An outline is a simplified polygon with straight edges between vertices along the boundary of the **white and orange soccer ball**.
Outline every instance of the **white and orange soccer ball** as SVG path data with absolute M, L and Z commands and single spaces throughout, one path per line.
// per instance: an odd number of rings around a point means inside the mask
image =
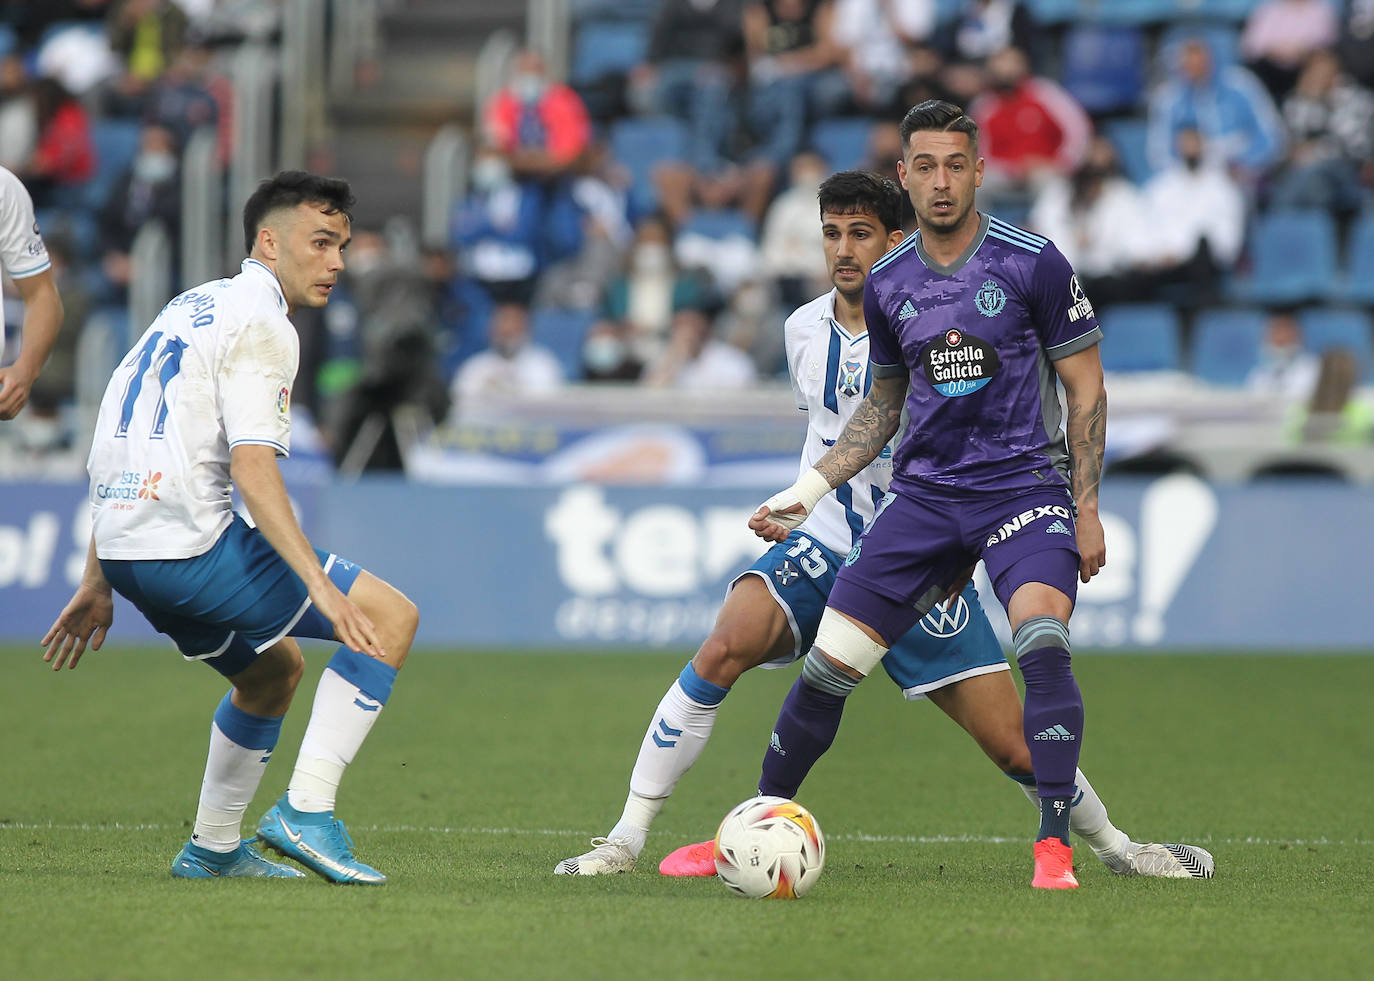
M 825 845 L 820 826 L 812 814 L 800 804 L 780 797 L 760 796 L 742 802 L 727 814 L 719 827 L 714 844 L 714 858 L 719 878 L 731 891 L 749 898 L 800 898 L 813 887 L 824 867 Z

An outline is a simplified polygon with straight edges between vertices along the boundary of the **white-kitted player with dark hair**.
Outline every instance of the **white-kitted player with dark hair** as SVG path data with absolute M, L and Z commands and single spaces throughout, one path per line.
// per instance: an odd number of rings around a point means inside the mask
M 24 306 L 20 352 L 12 364 L 0 366 L 0 420 L 14 419 L 27 403 L 30 391 L 55 343 L 63 316 L 63 308 L 30 196 L 16 175 L 0 166 L 0 265 L 14 284 Z M 0 318 L 0 340 L 3 334 L 3 318 Z M 3 284 L 0 284 L 0 302 L 3 298 Z
M 334 882 L 382 883 L 386 876 L 353 857 L 351 838 L 333 812 L 339 781 L 379 715 L 409 650 L 419 618 L 413 604 L 396 589 L 342 557 L 312 547 L 295 518 L 276 462 L 290 447 L 290 395 L 299 360 L 298 338 L 288 317 L 295 308 L 325 306 L 344 264 L 353 198 L 347 183 L 293 170 L 262 182 L 243 209 L 248 258 L 238 276 L 200 285 L 171 300 L 114 372 L 101 404 L 88 464 L 93 531 L 85 572 L 76 593 L 43 640 L 53 669 L 76 665 L 88 641 L 98 650 L 112 621 L 112 587 L 133 603 L 157 629 L 170 636 L 186 659 L 206 661 L 233 685 L 213 714 L 209 754 L 192 836 L 171 864 L 173 877 L 301 877 L 296 868 L 266 860 L 240 838 L 241 819 L 261 780 L 305 665 L 295 636 L 341 641 L 318 684 L 312 713 L 286 793 L 258 824 L 259 840 Z M 250 527 L 231 507 L 231 490 L 238 489 L 257 527 Z

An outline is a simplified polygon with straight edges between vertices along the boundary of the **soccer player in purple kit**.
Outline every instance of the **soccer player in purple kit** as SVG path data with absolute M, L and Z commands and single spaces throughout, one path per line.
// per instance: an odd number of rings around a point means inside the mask
M 1084 705 L 1071 669 L 1068 625 L 1080 577 L 1086 583 L 1106 561 L 1104 534 L 1097 507 L 1105 437 L 1106 398 L 1097 344 L 1103 335 L 1069 264 L 1050 241 L 976 210 L 974 197 L 983 175 L 975 122 L 954 104 L 932 99 L 911 109 L 901 123 L 903 154 L 897 170 L 918 217 L 920 231 L 873 265 L 864 293 L 873 386 L 832 448 L 790 488 L 767 500 L 749 522 L 760 538 L 782 542 L 825 495 L 867 466 L 898 431 L 905 407 L 909 420 L 895 456 L 890 491 L 839 573 L 801 675 L 784 702 L 775 730 L 783 741 L 833 739 L 845 698 L 919 618 L 962 588 L 980 557 L 1013 629 L 1013 643 L 1026 687 L 1023 726 L 1041 801 L 1041 824 L 1034 844 L 1034 888 L 1077 888 L 1068 838 L 1070 810 L 1083 731 Z M 762 786 L 800 784 L 791 757 L 766 753 Z M 1063 433 L 1055 377 L 1065 386 L 1068 436 Z

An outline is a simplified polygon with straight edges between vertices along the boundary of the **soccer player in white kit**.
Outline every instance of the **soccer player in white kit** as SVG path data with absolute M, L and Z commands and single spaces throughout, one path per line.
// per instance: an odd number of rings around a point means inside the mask
M 27 402 L 30 391 L 55 343 L 63 316 L 63 309 L 48 255 L 35 215 L 31 198 L 18 177 L 6 168 L 0 167 L 0 265 L 13 281 L 24 305 L 20 352 L 14 363 L 0 368 L 0 420 L 14 419 Z M 0 340 L 3 340 L 3 325 L 0 321 Z M 0 302 L 4 296 L 0 286 Z
M 291 170 L 261 183 L 243 209 L 248 258 L 238 276 L 200 285 L 171 300 L 117 368 L 103 397 L 88 463 L 93 530 L 83 581 L 42 642 L 54 670 L 76 666 L 88 641 L 98 651 L 113 620 L 112 587 L 126 597 L 191 660 L 204 660 L 233 684 L 213 716 L 209 753 L 193 833 L 172 864 L 173 877 L 302 877 L 297 868 L 267 860 L 240 837 L 241 820 L 257 789 L 305 665 L 295 636 L 341 641 L 319 682 L 309 723 L 286 794 L 258 822 L 258 840 L 334 882 L 377 884 L 386 876 L 353 856 L 351 837 L 333 812 L 340 778 L 373 726 L 408 653 L 419 618 L 415 606 L 395 588 L 339 556 L 312 548 L 294 516 L 277 464 L 290 450 L 290 392 L 299 361 L 298 338 L 288 316 L 299 307 L 324 307 L 344 266 L 353 197 L 346 182 Z M 255 522 L 252 528 L 231 509 L 231 490 L 237 488 Z
M 881 503 L 892 475 L 891 449 L 818 503 L 802 525 L 734 579 L 713 631 L 658 704 L 641 744 L 621 818 L 605 837 L 593 839 L 592 850 L 559 863 L 554 874 L 598 875 L 631 870 L 644 847 L 647 831 L 677 783 L 702 753 L 725 695 L 743 672 L 757 666 L 778 667 L 798 660 L 812 645 L 835 574 Z M 818 195 L 821 226 L 833 289 L 795 311 L 784 325 L 788 367 L 797 408 L 807 412 L 808 426 L 800 462 L 802 473 L 812 467 L 843 430 L 868 390 L 870 366 L 861 302 L 870 266 L 901 241 L 902 192 L 894 183 L 867 172 L 841 172 L 823 182 Z M 1021 724 L 1021 706 L 1006 658 L 971 586 L 945 608 L 932 611 L 895 645 L 881 663 L 908 699 L 929 698 L 973 737 L 995 763 L 1035 800 L 1036 788 Z M 1196 846 L 1134 842 L 1110 822 L 1105 806 L 1080 770 L 1071 815 L 1072 828 L 1110 869 L 1119 874 L 1170 878 L 1211 877 L 1212 856 Z M 802 776 L 830 746 L 780 718 L 766 755 L 759 793 L 793 798 L 801 784 L 777 782 L 769 764 L 783 755 Z M 660 872 L 673 876 L 715 875 L 710 840 L 676 849 L 661 862 Z

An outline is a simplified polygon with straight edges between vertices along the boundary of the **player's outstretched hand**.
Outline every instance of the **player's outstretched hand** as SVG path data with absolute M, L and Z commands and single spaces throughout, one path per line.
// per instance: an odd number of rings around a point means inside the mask
M 1095 512 L 1084 512 L 1079 515 L 1076 523 L 1077 531 L 1077 543 L 1080 555 L 1080 580 L 1086 584 L 1106 563 L 1105 533 L 1100 519 Z
M 71 670 L 76 667 L 89 642 L 93 650 L 100 650 L 113 619 L 112 591 L 82 583 L 42 640 L 41 645 L 45 648 L 44 661 L 50 663 L 54 671 L 60 670 L 65 663 Z
M 784 541 L 790 532 L 800 526 L 813 510 L 820 499 L 830 492 L 830 484 L 814 469 L 807 469 L 795 484 L 765 501 L 749 520 L 749 527 L 758 537 L 777 543 Z
M 311 599 L 316 607 L 334 626 L 337 640 L 354 650 L 380 660 L 384 660 L 386 655 L 378 637 L 376 627 L 367 615 L 330 581 L 317 594 L 312 590 Z
M 800 502 L 797 502 L 794 495 L 790 497 L 791 504 L 785 499 L 786 495 L 776 495 L 763 504 L 750 518 L 748 524 L 751 530 L 759 537 L 775 543 L 785 541 L 791 531 L 800 525 L 807 516 L 807 512 Z

